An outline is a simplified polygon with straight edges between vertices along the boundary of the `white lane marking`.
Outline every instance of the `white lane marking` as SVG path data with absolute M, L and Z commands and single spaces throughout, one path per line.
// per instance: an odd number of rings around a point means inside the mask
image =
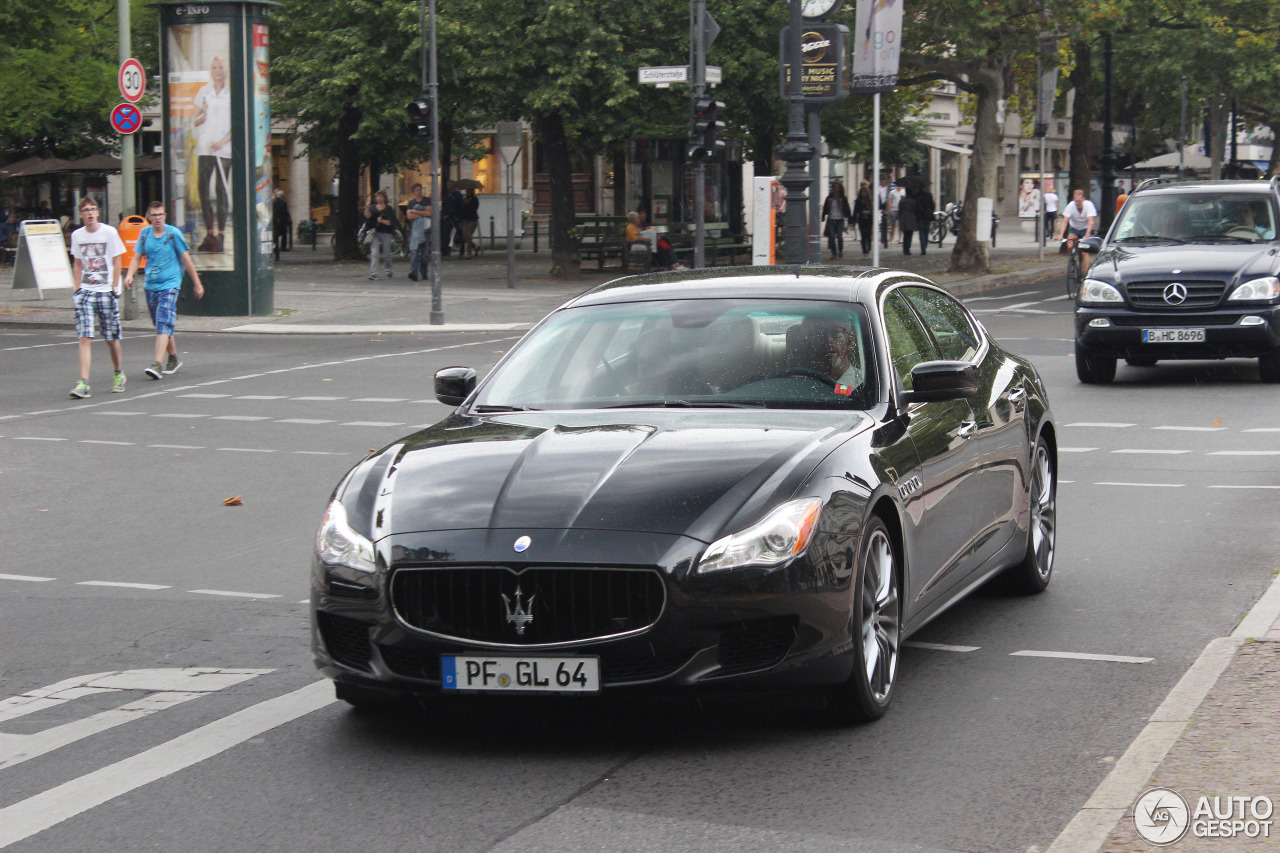
M 56 578 L 49 577 L 8 574 L 0 573 L 0 580 L 8 580 L 30 582 L 47 582 L 56 580 Z
M 391 427 L 404 426 L 403 422 L 346 422 L 339 425 L 346 426 L 375 427 Z
M 1083 427 L 1106 428 L 1126 428 L 1136 426 L 1136 424 L 1130 423 L 1104 422 L 1076 422 L 1066 424 L 1067 427 Z
M 66 441 L 66 438 L 47 437 L 27 436 L 14 436 L 13 440 L 49 441 L 54 442 Z
M 1058 484 L 1073 484 L 1077 481 L 1072 480 L 1068 480 L 1060 479 Z
M 1095 482 L 1094 485 L 1109 486 L 1153 487 L 1154 488 L 1180 488 L 1186 484 L 1154 483 L 1126 482 L 1109 481 Z
M 293 692 L 242 710 L 139 754 L 53 788 L 0 810 L 0 848 L 8 846 L 142 786 L 161 779 L 225 751 L 247 740 L 327 706 L 335 701 L 331 681 L 321 680 Z
M 135 444 L 135 442 L 103 440 L 79 440 L 79 443 L 84 443 L 106 445 L 131 446 Z
M 1167 449 L 1117 449 L 1117 450 L 1108 451 L 1113 454 L 1138 454 L 1161 455 L 1177 455 L 1190 453 L 1193 452 L 1189 450 Z
M 241 421 L 255 421 L 270 420 L 270 416 L 252 416 L 228 415 L 226 416 L 215 416 L 211 419 L 218 420 Z
M 1200 432 L 1212 432 L 1223 431 L 1227 428 L 1221 427 L 1185 426 L 1157 426 L 1151 428 L 1152 430 L 1175 431 Z
M 119 707 L 30 734 L 8 734 L 0 745 L 0 769 L 10 767 L 119 725 L 136 720 L 166 708 L 248 680 L 272 670 L 224 670 L 209 668 L 137 670 L 89 675 L 71 679 L 0 702 L 0 719 L 10 720 L 82 697 L 124 690 L 143 691 L 151 694 Z
M 1090 654 L 1066 652 L 1027 650 L 1021 650 L 1010 653 L 1011 656 L 1018 656 L 1080 660 L 1092 661 L 1143 664 L 1151 662 L 1155 658 L 1119 655 L 1101 654 Z
M 299 424 L 317 425 L 322 424 L 334 423 L 334 420 L 330 419 L 316 419 L 294 418 L 292 419 L 283 419 L 275 421 L 276 423 Z
M 146 445 L 151 448 L 170 449 L 180 449 L 195 450 L 206 449 L 202 446 L 171 445 L 169 444 L 151 444 L 153 445 Z
M 188 591 L 195 594 L 202 594 L 229 597 L 237 597 L 259 599 L 281 598 L 282 596 L 278 594 L 268 594 L 244 592 L 230 591 L 207 589 L 196 589 Z
M 149 414 L 145 412 L 131 411 L 96 411 L 91 414 L 99 415 L 114 416 L 140 416 Z
M 905 641 L 903 646 L 931 650 L 964 653 L 975 651 L 981 647 L 933 643 L 918 641 Z
M 160 590 L 172 588 L 170 586 L 164 585 L 142 583 L 126 582 L 98 581 L 84 581 L 75 583 L 78 585 L 108 587 L 114 587 L 145 590 Z
M 204 414 L 182 413 L 159 413 L 152 416 L 162 418 L 169 418 L 192 419 L 205 418 L 210 416 Z
M 1212 485 L 1207 488 L 1220 489 L 1246 489 L 1275 490 L 1280 489 L 1280 485 Z
M 405 398 L 384 398 L 373 397 L 369 398 L 358 398 L 351 401 L 353 402 L 387 403 L 405 402 Z
M 288 395 L 241 395 L 234 398 L 240 400 L 275 400 L 288 399 Z
M 213 393 L 190 393 L 179 395 L 184 398 L 213 399 L 227 398 L 233 396 L 229 394 Z
M 1059 453 L 1080 453 L 1094 451 L 1099 448 L 1094 447 L 1059 447 Z
M 1208 455 L 1219 456 L 1273 456 L 1280 455 L 1280 450 L 1243 450 L 1239 451 L 1215 451 L 1208 453 Z
M 1280 428 L 1252 428 L 1242 431 L 1246 433 L 1269 433 L 1280 432 Z
M 1028 291 L 1011 294 L 993 296 L 979 297 L 967 297 L 962 300 L 966 303 L 989 301 L 998 301 L 1008 299 L 1020 298 L 1022 297 L 1036 295 L 1035 291 Z
M 329 455 L 342 456 L 349 455 L 348 453 L 338 452 L 310 451 L 291 451 L 295 454 L 306 455 Z
M 278 451 L 275 449 L 251 448 L 227 447 L 216 448 L 220 451 L 233 452 L 258 453 L 274 453 Z
M 291 398 L 289 399 L 296 401 L 338 401 L 345 400 L 345 397 L 327 396 L 301 396 Z

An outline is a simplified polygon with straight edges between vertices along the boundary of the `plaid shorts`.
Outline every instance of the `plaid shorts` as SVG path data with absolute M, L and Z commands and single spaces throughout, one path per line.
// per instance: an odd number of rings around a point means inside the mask
M 77 336 L 81 338 L 93 338 L 95 334 L 95 316 L 105 341 L 120 340 L 122 336 L 119 315 L 118 298 L 111 292 L 95 292 L 82 288 L 73 294 L 73 303 L 75 311 L 75 325 Z
M 147 290 L 146 295 L 148 308 L 156 329 L 156 333 L 172 336 L 175 329 L 176 319 L 176 303 L 179 293 L 178 287 L 162 290 Z

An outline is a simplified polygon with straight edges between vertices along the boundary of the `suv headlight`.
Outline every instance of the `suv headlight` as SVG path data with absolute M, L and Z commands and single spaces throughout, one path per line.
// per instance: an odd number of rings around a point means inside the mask
M 335 500 L 328 507 L 317 535 L 317 553 L 319 560 L 328 565 L 342 566 L 366 573 L 372 573 L 377 569 L 373 545 L 371 541 L 350 527 L 343 504 Z
M 698 574 L 752 566 L 770 567 L 778 565 L 803 553 L 809 543 L 823 504 L 818 498 L 805 498 L 785 503 L 773 510 L 761 521 L 742 531 L 722 538 L 710 545 L 697 565 Z
M 1280 279 L 1274 276 L 1268 276 L 1240 284 L 1229 297 L 1227 301 L 1271 301 L 1280 297 Z
M 1123 298 L 1118 290 L 1110 284 L 1098 280 L 1086 278 L 1082 283 L 1078 297 L 1079 304 L 1090 304 L 1123 303 Z

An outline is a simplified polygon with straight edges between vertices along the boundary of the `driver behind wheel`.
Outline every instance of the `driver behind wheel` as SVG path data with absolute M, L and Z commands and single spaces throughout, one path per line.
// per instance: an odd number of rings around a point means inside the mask
M 828 378 L 834 384 L 837 393 L 848 395 L 863 382 L 863 375 L 856 350 L 854 333 L 845 322 L 807 319 L 787 330 L 787 349 L 786 360 L 788 367 L 810 370 Z

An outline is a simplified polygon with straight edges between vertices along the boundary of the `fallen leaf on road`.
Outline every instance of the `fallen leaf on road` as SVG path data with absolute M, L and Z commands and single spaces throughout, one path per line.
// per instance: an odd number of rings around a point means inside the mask
M 1212 425 L 1216 427 L 1221 426 L 1221 419 L 1215 419 Z
M 224 499 L 223 504 L 226 506 L 239 506 L 244 504 L 241 496 L 235 496 Z

